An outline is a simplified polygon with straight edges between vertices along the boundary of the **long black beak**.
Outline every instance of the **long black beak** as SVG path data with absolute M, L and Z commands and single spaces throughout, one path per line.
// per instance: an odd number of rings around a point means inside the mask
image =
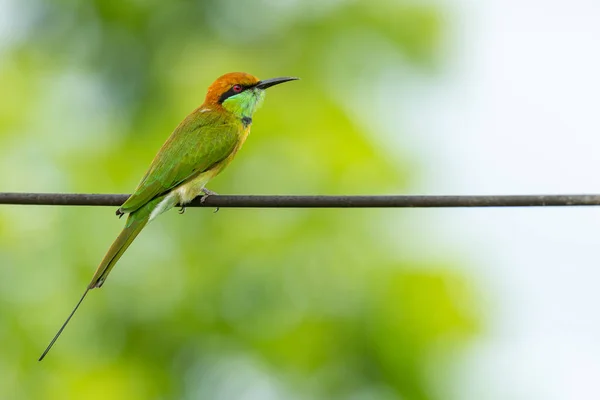
M 300 79 L 299 78 L 293 77 L 277 77 L 279 78 L 275 78 L 264 80 L 262 80 L 258 82 L 255 87 L 261 89 L 266 89 L 272 86 L 291 81 L 296 80 Z

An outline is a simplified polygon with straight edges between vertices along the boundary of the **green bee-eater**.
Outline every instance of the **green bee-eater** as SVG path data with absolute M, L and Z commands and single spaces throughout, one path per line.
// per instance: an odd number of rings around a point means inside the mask
M 142 229 L 157 216 L 179 204 L 183 206 L 202 193 L 206 196 L 212 193 L 204 187 L 207 183 L 224 169 L 233 159 L 245 141 L 250 131 L 253 113 L 263 103 L 266 88 L 299 78 L 285 77 L 261 80 L 247 73 L 229 73 L 220 77 L 209 87 L 204 103 L 185 118 L 176 128 L 158 152 L 135 191 L 116 212 L 118 216 L 129 214 L 124 228 L 108 250 L 81 298 L 39 359 L 41 361 L 49 351 L 64 329 L 90 290 L 102 286 L 113 267 Z

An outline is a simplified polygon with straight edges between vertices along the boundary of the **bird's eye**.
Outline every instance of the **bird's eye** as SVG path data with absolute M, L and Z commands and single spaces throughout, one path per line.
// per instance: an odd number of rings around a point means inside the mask
M 232 88 L 235 93 L 240 93 L 242 90 L 243 89 L 241 85 L 237 84 L 232 87 L 234 88 Z

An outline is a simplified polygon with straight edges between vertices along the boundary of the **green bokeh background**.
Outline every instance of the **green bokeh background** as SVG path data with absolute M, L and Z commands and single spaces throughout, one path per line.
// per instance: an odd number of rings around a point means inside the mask
M 122 226 L 111 208 L 1 206 L 0 221 L 0 399 L 442 399 L 458 355 L 481 329 L 476 307 L 477 295 L 469 280 L 457 273 L 455 254 L 445 263 L 437 256 L 402 257 L 414 222 L 401 210 L 291 210 L 189 209 L 183 217 L 170 211 L 146 228 L 122 259 L 102 290 L 92 292 L 49 356 L 40 364 L 37 358 L 84 289 L 100 259 Z M 292 74 L 303 80 L 269 90 L 264 107 L 255 116 L 252 134 L 234 163 L 208 187 L 223 194 L 365 194 L 408 193 L 418 177 L 419 160 L 402 150 L 402 143 L 416 133 L 404 131 L 400 120 L 392 138 L 381 135 L 381 103 L 372 100 L 384 93 L 392 100 L 402 95 L 400 76 L 435 76 L 443 67 L 444 12 L 435 6 L 409 1 L 236 1 L 33 0 L 14 3 L 11 28 L 0 49 L 0 191 L 130 193 L 159 147 L 179 121 L 202 102 L 208 84 L 225 72 L 246 71 L 263 78 Z M 398 105 L 390 100 L 384 106 L 392 110 Z

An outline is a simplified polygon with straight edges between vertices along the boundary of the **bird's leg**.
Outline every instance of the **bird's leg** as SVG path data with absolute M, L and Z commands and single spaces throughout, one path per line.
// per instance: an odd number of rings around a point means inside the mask
M 215 192 L 208 189 L 204 187 L 201 189 L 204 194 L 204 196 L 202 196 L 200 201 L 203 203 L 208 196 L 213 195 L 217 195 L 219 194 Z
M 218 195 L 217 193 L 208 189 L 204 187 L 203 186 L 202 191 L 205 194 L 200 198 L 200 202 L 203 203 L 205 202 L 206 198 L 207 198 L 212 195 Z M 219 211 L 219 207 L 217 207 L 214 212 L 215 213 Z
M 205 199 L 210 196 L 212 195 L 216 195 L 217 193 L 210 190 L 206 188 L 202 188 L 202 192 L 204 193 L 203 197 L 202 195 L 199 202 L 204 203 Z M 184 214 L 186 209 L 186 207 L 185 205 L 181 205 L 180 209 L 178 210 L 179 214 Z M 218 211 L 218 207 L 215 211 L 215 212 Z

